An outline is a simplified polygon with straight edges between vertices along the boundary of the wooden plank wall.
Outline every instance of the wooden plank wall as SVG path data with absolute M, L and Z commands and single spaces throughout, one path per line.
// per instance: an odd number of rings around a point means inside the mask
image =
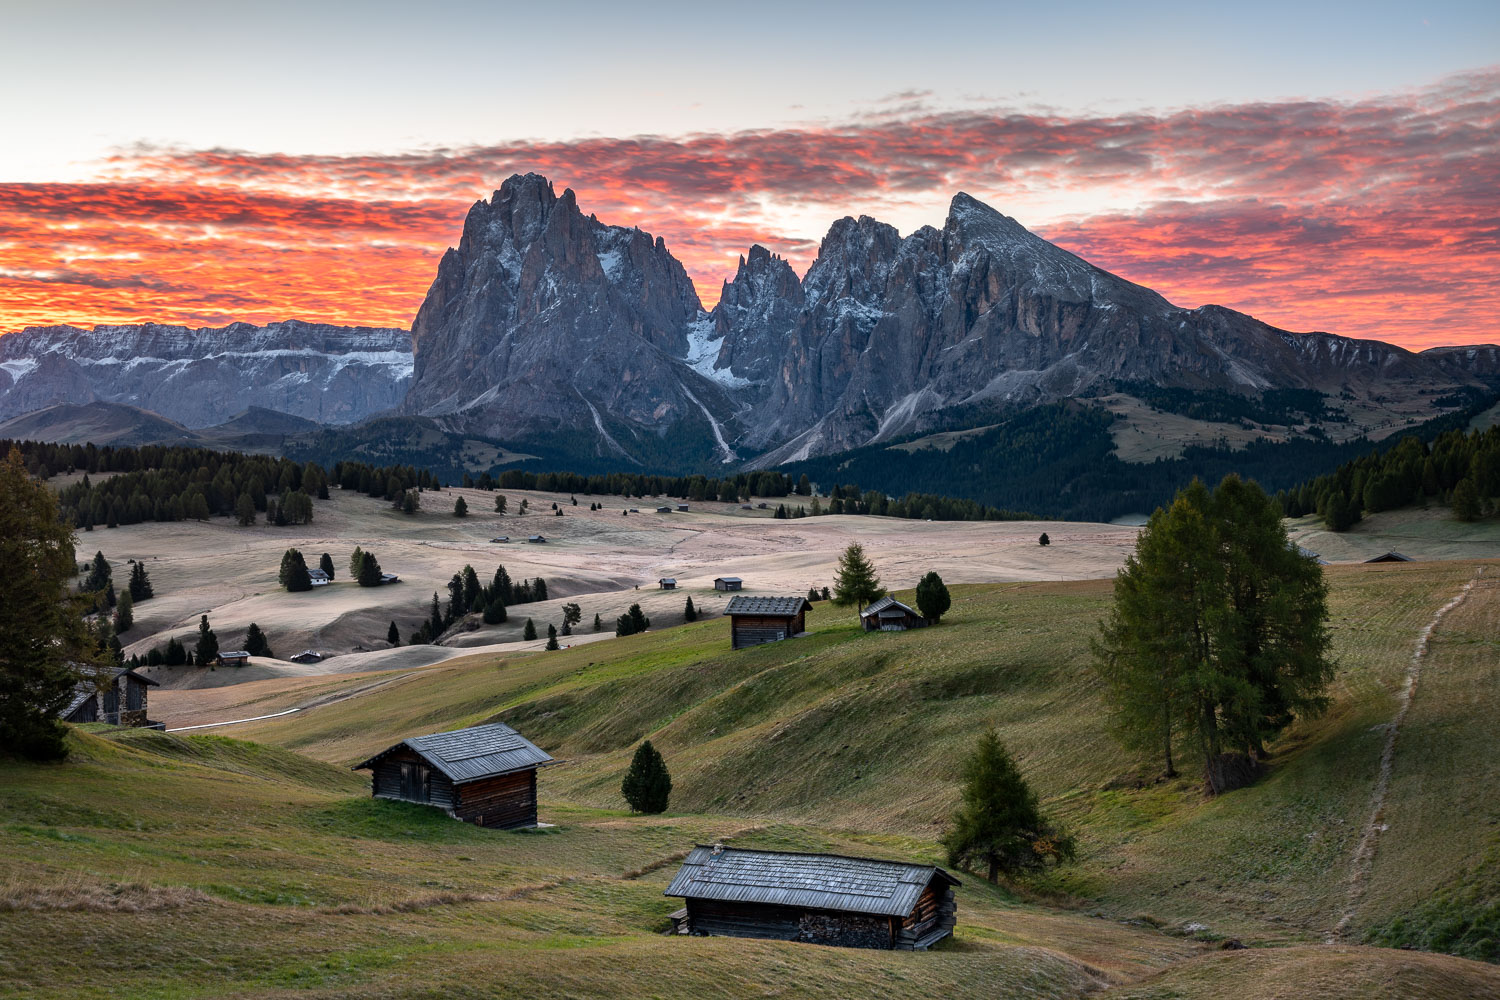
M 384 758 L 374 766 L 372 780 L 372 796 L 402 800 L 400 764 L 404 762 L 427 763 L 422 756 L 405 747 Z M 429 799 L 423 803 L 445 809 L 453 809 L 456 791 L 451 781 L 435 768 L 431 768 L 429 779 Z
M 454 806 L 454 813 L 458 818 L 484 826 L 506 828 L 536 825 L 537 818 L 536 773 L 534 769 L 462 784 L 458 788 L 457 800 Z

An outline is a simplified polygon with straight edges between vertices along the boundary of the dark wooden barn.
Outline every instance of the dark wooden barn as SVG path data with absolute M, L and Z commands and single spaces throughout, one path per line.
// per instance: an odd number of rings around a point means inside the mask
M 161 727 L 160 723 L 151 722 L 148 718 L 148 686 L 159 686 L 156 681 L 123 667 L 106 668 L 102 684 L 91 678 L 82 679 L 76 687 L 73 698 L 60 714 L 63 721 L 77 723 L 96 722 L 135 727 Z
M 739 577 L 720 577 L 714 580 L 714 590 L 725 592 L 742 590 L 743 581 Z
M 248 665 L 250 658 L 250 653 L 246 651 L 232 651 L 221 651 L 217 657 L 217 665 L 226 666 L 242 667 Z
M 537 825 L 536 769 L 554 762 L 551 757 L 505 724 L 493 723 L 460 730 L 410 738 L 353 767 L 372 770 L 372 795 L 378 797 L 421 803 L 443 809 L 455 818 L 487 827 L 511 828 Z
M 929 621 L 913 608 L 888 595 L 871 603 L 860 612 L 861 623 L 865 631 L 900 631 L 928 626 Z
M 952 889 L 962 883 L 936 866 L 840 856 L 731 848 L 715 845 L 694 848 L 664 894 L 685 899 L 686 906 L 671 916 L 679 934 L 768 938 L 853 947 L 923 951 L 952 934 L 956 921 L 956 903 Z
M 724 613 L 731 617 L 731 632 L 733 649 L 786 639 L 805 632 L 805 615 L 812 605 L 803 597 L 759 597 L 735 596 L 728 603 Z
M 659 587 L 663 590 L 672 590 L 677 588 L 677 582 L 675 578 L 659 578 Z

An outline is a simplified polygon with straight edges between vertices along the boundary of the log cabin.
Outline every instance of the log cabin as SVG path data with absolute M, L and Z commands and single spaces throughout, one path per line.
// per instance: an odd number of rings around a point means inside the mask
M 768 938 L 851 947 L 896 950 L 925 950 L 951 935 L 956 922 L 956 902 L 952 888 L 962 884 L 941 867 L 852 857 L 699 845 L 690 853 L 664 895 L 683 898 L 686 906 L 671 915 L 678 934 Z
M 861 625 L 865 631 L 898 631 L 926 627 L 930 622 L 916 610 L 888 595 L 871 603 L 860 612 Z
M 409 738 L 352 767 L 372 770 L 372 796 L 420 803 L 444 810 L 458 820 L 500 829 L 537 826 L 537 768 L 555 763 L 552 757 L 502 723 L 492 723 L 464 729 Z
M 157 682 L 124 667 L 106 668 L 99 680 L 89 677 L 82 678 L 75 688 L 73 697 L 59 715 L 63 721 L 75 723 L 100 722 L 116 725 L 137 727 L 162 728 L 162 724 L 148 720 L 147 690 L 148 686 L 159 686 Z M 84 666 L 83 671 L 93 670 Z
M 659 588 L 663 590 L 674 590 L 677 586 L 677 582 L 675 578 L 659 578 Z
M 727 604 L 725 612 L 731 619 L 731 636 L 733 649 L 786 639 L 805 632 L 805 614 L 812 606 L 804 597 L 762 597 L 734 596 Z
M 720 577 L 714 579 L 714 589 L 721 592 L 738 591 L 742 589 L 743 583 L 741 578 L 735 577 Z

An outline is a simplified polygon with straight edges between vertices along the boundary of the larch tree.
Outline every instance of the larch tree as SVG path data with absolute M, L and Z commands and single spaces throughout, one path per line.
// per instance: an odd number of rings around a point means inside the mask
M 84 620 L 84 601 L 70 591 L 76 569 L 73 528 L 61 520 L 56 496 L 47 486 L 29 475 L 19 449 L 12 448 L 0 465 L 0 563 L 8 571 L 0 576 L 0 750 L 36 760 L 57 760 L 66 755 L 65 728 L 57 717 L 74 693 L 76 684 L 107 662 Z
M 1127 745 L 1160 753 L 1168 776 L 1176 773 L 1176 751 L 1186 747 L 1202 770 L 1208 793 L 1217 795 L 1252 781 L 1266 744 L 1298 717 L 1315 715 L 1327 705 L 1323 691 L 1333 676 L 1327 632 L 1327 590 L 1315 558 L 1302 555 L 1287 539 L 1276 504 L 1256 485 L 1229 475 L 1212 493 L 1198 480 L 1178 493 L 1171 507 L 1155 512 L 1116 579 L 1113 605 L 1094 644 L 1096 668 L 1105 683 L 1115 728 Z
M 833 589 L 833 602 L 842 605 L 854 605 L 859 609 L 885 595 L 886 591 L 881 585 L 873 564 L 866 556 L 862 546 L 852 542 L 843 552 L 838 566 Z
M 992 728 L 984 733 L 963 767 L 962 801 L 942 839 L 949 865 L 967 867 L 983 865 L 989 881 L 996 882 L 1001 873 L 1010 875 L 1072 859 L 1075 847 L 1071 837 L 1042 814 L 1036 794 L 1027 785 L 1016 764 Z

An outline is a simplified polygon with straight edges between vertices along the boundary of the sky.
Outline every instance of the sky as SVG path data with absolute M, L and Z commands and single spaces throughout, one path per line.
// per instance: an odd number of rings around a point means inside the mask
M 534 170 L 575 191 L 583 211 L 664 237 L 710 307 L 747 246 L 759 242 L 805 270 L 832 221 L 869 214 L 907 231 L 942 223 L 952 194 L 965 190 L 1065 248 L 1190 308 L 1215 301 L 1283 327 L 1389 340 L 1413 348 L 1500 340 L 1500 3 L 1025 4 L 969 3 L 488 3 L 103 2 L 0 0 L 0 138 L 0 332 L 53 323 L 171 322 L 194 326 L 287 319 L 407 326 L 470 207 L 512 173 Z

